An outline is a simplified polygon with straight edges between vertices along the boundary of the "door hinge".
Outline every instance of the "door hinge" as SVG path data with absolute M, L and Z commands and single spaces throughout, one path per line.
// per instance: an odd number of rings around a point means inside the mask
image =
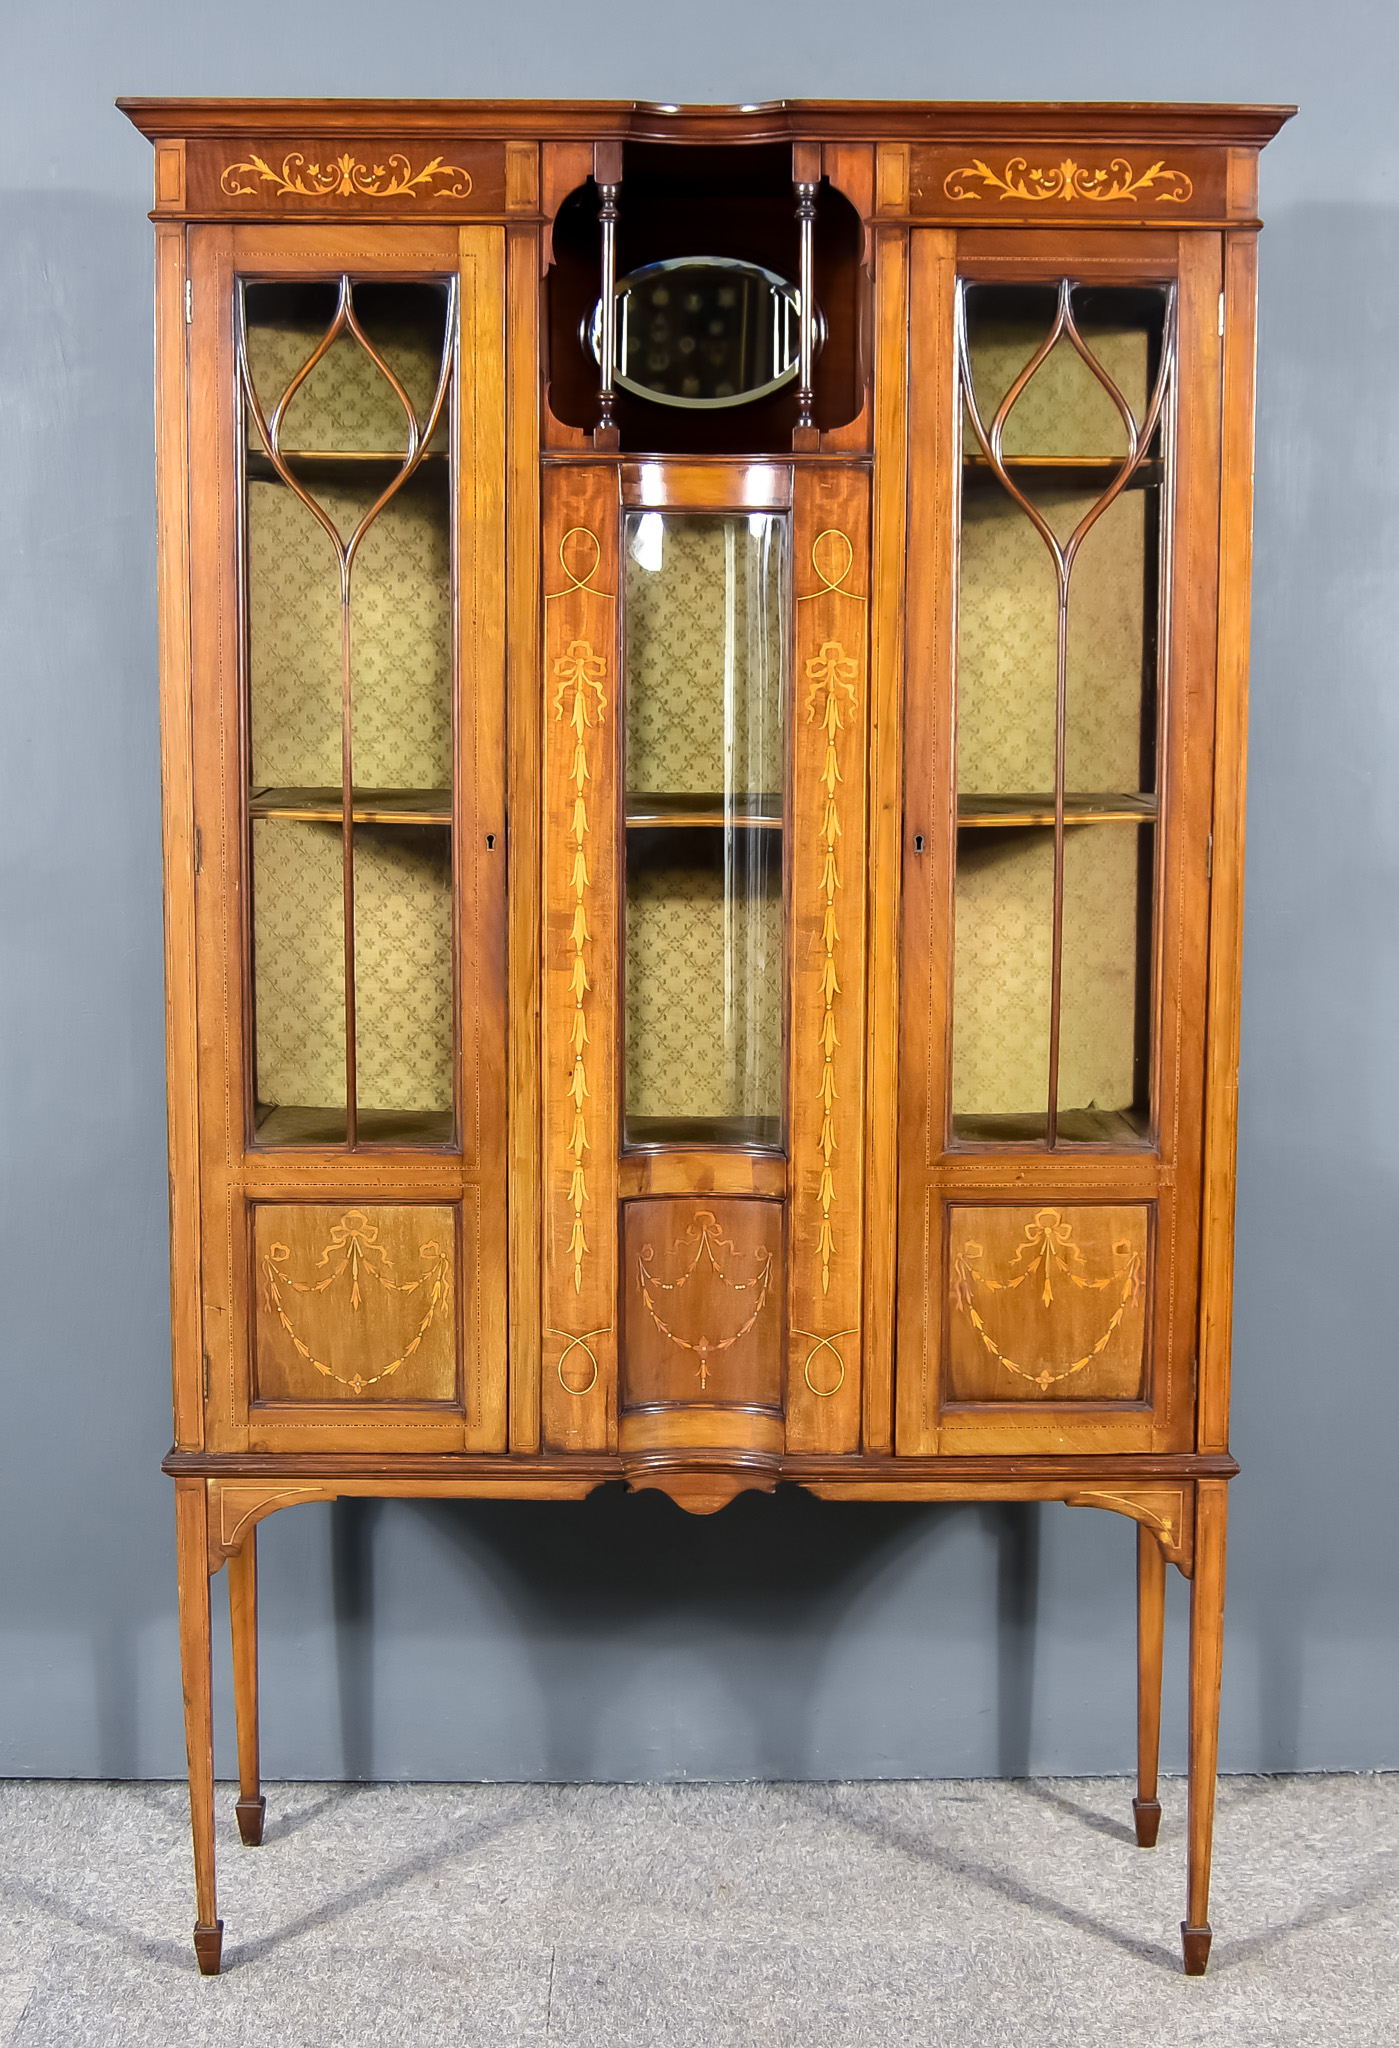
M 192 323 L 192 279 L 187 277 L 185 287 L 185 313 L 187 325 Z
M 1218 302 L 1218 334 L 1222 339 L 1225 329 L 1225 294 L 1221 291 Z
M 193 833 L 193 872 L 197 876 L 202 872 L 202 830 L 196 826 Z
M 211 1365 L 209 1353 L 205 1350 L 202 1355 L 202 1394 L 204 1405 L 208 1404 L 210 1392 L 210 1375 Z
M 1206 863 L 1207 880 L 1212 880 L 1212 868 L 1213 836 L 1212 832 L 1207 836 Z

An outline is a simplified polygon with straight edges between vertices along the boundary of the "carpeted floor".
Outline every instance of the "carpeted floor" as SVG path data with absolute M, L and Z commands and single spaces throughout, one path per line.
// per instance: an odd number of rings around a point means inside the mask
M 1138 1852 L 1130 1831 L 1130 1787 L 1119 1780 L 639 1787 L 269 1786 L 267 1840 L 257 1852 L 239 1848 L 228 1788 L 220 1791 L 220 1908 L 225 1921 L 224 1976 L 200 1980 L 189 1939 L 193 1910 L 185 1795 L 178 1785 L 9 1783 L 0 1787 L 0 2037 L 3 2048 L 200 2048 L 560 2044 L 560 2048 L 788 2048 L 1040 2048 L 1332 2048 L 1399 2044 L 1399 1776 L 1223 1780 L 1217 1826 L 1211 1974 L 1184 1979 L 1177 1932 L 1184 1900 L 1184 1785 L 1169 1782 L 1159 1850 Z

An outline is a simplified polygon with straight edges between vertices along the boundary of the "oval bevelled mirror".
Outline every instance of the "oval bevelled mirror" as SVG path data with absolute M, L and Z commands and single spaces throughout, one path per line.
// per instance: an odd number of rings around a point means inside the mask
M 736 258 L 697 255 L 647 264 L 616 281 L 616 384 L 637 396 L 667 406 L 714 409 L 746 404 L 770 394 L 798 376 L 800 349 L 800 293 L 798 287 L 771 270 Z M 601 299 L 587 322 L 586 339 L 596 360 L 601 361 Z M 818 310 L 814 315 L 813 352 L 824 338 L 824 323 Z

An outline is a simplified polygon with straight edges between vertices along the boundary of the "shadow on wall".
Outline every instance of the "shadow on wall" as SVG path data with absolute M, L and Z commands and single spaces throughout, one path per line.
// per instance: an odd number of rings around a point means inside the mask
M 894 1504 L 829 1505 L 795 1487 L 744 1495 L 715 1517 L 689 1517 L 658 1493 L 629 1494 L 620 1484 L 599 1488 L 583 1503 L 403 1503 L 440 1561 L 443 1577 L 490 1589 L 490 1600 L 508 1615 L 514 1654 L 523 1657 L 542 1724 L 535 1733 L 542 1778 L 566 1780 L 649 1775 L 647 1757 L 609 1739 L 648 1717 L 636 1690 L 654 1658 L 655 1775 L 676 1775 L 676 1751 L 695 1757 L 680 1776 L 823 1777 L 821 1730 L 813 1724 L 829 1659 L 879 1579 L 898 1577 L 973 1533 L 994 1551 L 996 1599 L 979 1620 L 994 1631 L 995 1762 L 998 1776 L 1024 1776 L 1030 1768 L 1041 1507 L 1024 1503 L 975 1508 Z M 375 1738 L 376 1623 L 393 1625 L 375 1594 L 384 1504 L 344 1499 L 332 1507 L 331 1563 L 343 1770 L 348 1777 L 371 1778 L 384 1770 Z M 678 1658 L 702 1699 L 673 1700 Z M 910 1613 L 906 1634 L 927 1647 L 930 1618 Z M 715 1726 L 697 1743 L 691 1740 L 696 1710 Z M 872 1754 L 866 1770 L 881 1776 L 880 1760 Z

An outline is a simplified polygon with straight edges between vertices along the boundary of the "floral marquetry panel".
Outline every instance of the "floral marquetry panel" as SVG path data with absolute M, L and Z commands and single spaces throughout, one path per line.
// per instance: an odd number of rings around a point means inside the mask
M 867 873 L 866 755 L 869 714 L 869 504 L 866 478 L 812 468 L 797 477 L 794 508 L 795 629 L 791 883 L 793 999 L 789 1055 L 792 1180 L 787 1401 L 789 1446 L 804 1450 L 853 1450 L 859 1442 L 864 1244 L 865 913 Z
M 948 1215 L 945 1402 L 952 1403 L 1087 1401 L 1139 1402 L 1146 1398 L 1146 1315 L 1149 1292 L 1152 1208 L 1146 1204 L 1099 1206 L 1058 1203 L 1051 1207 L 950 1205 Z
M 544 669 L 541 692 L 544 751 L 543 829 L 545 906 L 542 1053 L 544 1172 L 542 1231 L 544 1249 L 542 1417 L 546 1442 L 559 1448 L 603 1448 L 615 1434 L 617 1104 L 617 940 L 618 492 L 615 474 L 584 469 L 544 473 Z
M 253 1209 L 254 1311 L 254 1399 L 259 1402 L 455 1402 L 458 1398 L 456 1208 L 446 1205 L 347 1206 L 267 1203 Z

